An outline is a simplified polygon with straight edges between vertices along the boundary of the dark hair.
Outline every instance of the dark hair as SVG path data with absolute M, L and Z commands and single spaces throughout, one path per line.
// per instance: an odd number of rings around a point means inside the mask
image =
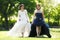
M 40 8 L 40 4 L 36 4 L 36 8 L 38 5 Z
M 20 4 L 18 9 L 20 10 L 23 5 L 24 7 L 24 4 Z
M 36 4 L 36 10 L 38 5 L 41 9 L 40 4 Z

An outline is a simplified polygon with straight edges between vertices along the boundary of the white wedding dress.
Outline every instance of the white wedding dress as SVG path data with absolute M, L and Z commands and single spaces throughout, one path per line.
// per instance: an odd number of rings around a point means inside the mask
M 13 27 L 8 33 L 9 37 L 10 36 L 23 37 L 21 36 L 25 37 L 28 37 L 31 29 L 31 25 L 28 21 L 29 19 L 27 14 L 27 10 L 21 11 L 20 9 L 18 12 L 18 19 L 14 26 Z M 23 32 L 23 36 L 22 34 Z

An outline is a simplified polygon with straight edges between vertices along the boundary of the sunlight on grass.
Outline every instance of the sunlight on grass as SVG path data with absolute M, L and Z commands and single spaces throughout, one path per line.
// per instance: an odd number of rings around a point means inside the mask
M 60 28 L 51 28 L 50 30 L 52 35 L 54 35 L 51 37 L 56 38 L 60 38 Z
M 60 38 L 60 28 L 55 29 L 57 28 L 50 28 L 51 33 L 52 37 L 53 38 L 41 38 L 31 37 L 23 38 L 17 37 L 13 37 L 7 36 L 7 32 L 9 31 L 0 31 L 0 40 L 59 40 Z

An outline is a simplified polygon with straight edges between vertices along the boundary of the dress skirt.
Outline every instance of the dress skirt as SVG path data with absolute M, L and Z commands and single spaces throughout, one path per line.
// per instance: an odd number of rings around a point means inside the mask
M 12 29 L 8 32 L 8 35 L 14 37 L 22 37 L 22 35 L 23 37 L 22 32 L 24 33 L 24 37 L 28 37 L 30 33 L 31 28 L 30 30 L 31 26 L 31 24 L 25 21 L 19 21 L 17 22 L 16 22 Z
M 43 20 L 35 19 L 33 22 L 34 25 L 40 27 L 44 24 L 44 21 Z

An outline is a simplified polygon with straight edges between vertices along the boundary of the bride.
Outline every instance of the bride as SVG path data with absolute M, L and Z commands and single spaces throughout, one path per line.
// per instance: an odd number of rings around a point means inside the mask
M 20 10 L 18 12 L 18 19 L 14 26 L 13 27 L 8 33 L 9 36 L 13 36 L 16 37 L 14 36 L 19 37 L 28 37 L 31 29 L 31 24 L 30 26 L 29 18 L 27 14 L 27 10 L 24 9 L 24 4 L 22 4 L 19 6 Z

